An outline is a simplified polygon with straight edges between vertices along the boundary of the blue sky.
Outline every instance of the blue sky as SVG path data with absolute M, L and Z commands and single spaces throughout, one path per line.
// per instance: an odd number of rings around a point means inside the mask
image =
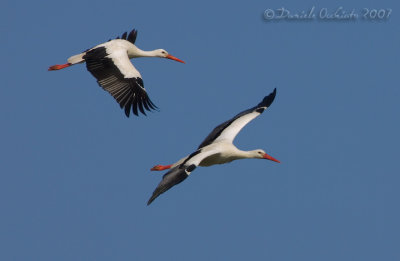
M 301 1 L 261 1 L 221 3 L 213 1 L 188 2 L 184 1 L 99 1 L 81 1 L 3 2 L 0 14 L 2 78 L 0 101 L 1 142 L 0 151 L 0 260 L 7 260 L 360 260 L 400 260 L 399 164 L 400 131 L 399 114 L 399 4 L 395 1 Z M 47 72 L 48 66 L 65 62 L 68 57 L 132 29 L 139 30 L 137 45 L 144 50 L 162 48 L 185 61 L 186 65 L 163 59 L 138 59 L 133 62 L 141 73 L 150 97 L 160 110 L 145 117 L 127 118 L 112 97 L 100 88 L 83 64 L 55 72 Z M 154 164 L 169 164 L 192 152 L 216 125 L 257 103 L 276 87 L 278 93 L 270 109 L 242 130 L 234 143 L 241 149 L 263 149 L 283 163 L 255 160 L 243 160 L 220 166 L 196 169 L 188 179 L 161 196 L 149 207 L 145 204 L 163 175 L 148 171 Z M 393 9 L 389 19 L 378 21 L 358 19 L 351 21 L 263 21 L 263 10 L 284 7 L 294 12 L 312 8 L 334 10 L 339 7 L 361 13 L 363 9 Z

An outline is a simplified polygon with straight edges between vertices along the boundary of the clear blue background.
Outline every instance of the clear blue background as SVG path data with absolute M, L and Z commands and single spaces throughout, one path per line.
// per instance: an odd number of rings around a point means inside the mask
M 1 48 L 0 143 L 0 260 L 329 260 L 400 260 L 399 159 L 400 154 L 399 91 L 400 45 L 398 1 L 273 1 L 220 2 L 214 1 L 19 1 L 5 0 L 0 11 Z M 68 57 L 132 29 L 138 29 L 137 45 L 144 50 L 163 48 L 188 63 L 184 64 L 162 59 L 144 58 L 132 61 L 142 74 L 149 96 L 161 110 L 143 117 L 127 119 L 115 101 L 99 87 L 83 64 L 55 72 L 47 72 L 48 66 L 65 62 Z M 154 164 L 169 164 L 192 152 L 215 126 L 243 110 L 255 105 L 276 87 L 277 96 L 270 109 L 243 129 L 234 143 L 241 149 L 264 149 L 283 163 L 258 160 L 244 160 L 225 165 L 196 169 L 189 178 L 160 197 L 148 208 L 146 203 L 163 174 L 148 171 Z M 340 6 L 360 13 L 363 8 L 392 8 L 392 14 L 387 21 L 328 21 L 266 22 L 261 17 L 266 8 L 283 7 L 294 11 L 327 8 L 334 10 Z

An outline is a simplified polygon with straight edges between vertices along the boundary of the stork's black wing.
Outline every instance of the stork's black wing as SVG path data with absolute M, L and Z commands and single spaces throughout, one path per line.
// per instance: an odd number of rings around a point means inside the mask
M 138 109 L 142 114 L 146 115 L 145 110 L 150 111 L 157 108 L 150 99 L 143 85 L 143 82 L 140 73 L 135 68 L 130 61 L 127 53 L 119 50 L 114 52 L 109 51 L 106 46 L 101 46 L 87 51 L 83 58 L 86 62 L 87 70 L 96 78 L 99 85 L 113 96 L 124 110 L 127 117 L 129 117 L 132 108 L 133 113 L 138 116 Z
M 276 95 L 276 87 L 273 92 L 264 98 L 259 104 L 254 107 L 244 111 L 238 114 L 231 119 L 217 126 L 205 139 L 198 147 L 201 148 L 219 140 L 226 140 L 232 142 L 241 129 L 252 120 L 258 116 L 267 108 L 271 105 Z

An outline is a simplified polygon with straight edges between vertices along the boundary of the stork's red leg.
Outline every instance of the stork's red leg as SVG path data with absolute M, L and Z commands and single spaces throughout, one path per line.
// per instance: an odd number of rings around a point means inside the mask
M 49 71 L 55 70 L 59 70 L 70 66 L 73 64 L 69 63 L 65 63 L 67 64 L 58 65 L 54 65 L 49 67 L 48 70 Z
M 171 165 L 157 165 L 152 168 L 151 167 L 151 171 L 160 171 L 164 170 L 169 169 L 172 167 L 172 163 Z

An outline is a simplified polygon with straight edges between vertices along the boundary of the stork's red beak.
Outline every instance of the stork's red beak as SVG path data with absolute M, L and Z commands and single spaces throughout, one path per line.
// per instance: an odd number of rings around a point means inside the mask
M 166 58 L 177 61 L 182 63 L 186 63 L 185 62 L 171 55 L 167 55 Z
M 265 153 L 263 157 L 264 158 L 269 160 L 274 161 L 278 163 L 280 163 L 280 161 L 276 159 Z

